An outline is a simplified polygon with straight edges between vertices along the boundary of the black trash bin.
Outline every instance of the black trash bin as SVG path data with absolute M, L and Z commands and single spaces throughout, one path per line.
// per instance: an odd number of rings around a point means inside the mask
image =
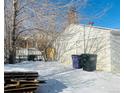
M 96 69 L 97 55 L 95 54 L 83 54 L 79 57 L 81 58 L 81 62 L 83 67 L 83 70 L 88 71 L 92 71 L 96 70 Z
M 78 69 L 82 68 L 82 65 L 80 59 L 80 55 L 72 55 L 73 68 Z

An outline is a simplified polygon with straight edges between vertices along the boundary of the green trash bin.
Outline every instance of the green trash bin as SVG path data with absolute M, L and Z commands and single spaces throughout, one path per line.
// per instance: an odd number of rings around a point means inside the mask
M 95 71 L 96 70 L 97 56 L 96 54 L 81 54 L 80 57 L 81 57 L 81 61 L 83 69 L 83 70 L 88 71 Z

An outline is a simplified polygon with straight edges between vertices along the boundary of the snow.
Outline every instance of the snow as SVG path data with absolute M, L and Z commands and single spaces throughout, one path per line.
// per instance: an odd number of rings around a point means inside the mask
M 120 82 L 120 78 L 119 74 L 114 74 L 106 72 L 98 71 L 90 72 L 84 71 L 81 69 L 73 69 L 71 65 L 68 65 L 68 66 L 58 62 L 44 62 L 38 61 L 40 62 L 25 62 L 12 65 L 13 64 L 5 64 L 5 71 L 36 71 L 40 74 L 39 79 L 42 80 L 42 79 L 47 80 L 46 83 L 47 84 L 41 84 L 36 91 L 36 93 L 120 93 L 120 88 L 119 84 Z

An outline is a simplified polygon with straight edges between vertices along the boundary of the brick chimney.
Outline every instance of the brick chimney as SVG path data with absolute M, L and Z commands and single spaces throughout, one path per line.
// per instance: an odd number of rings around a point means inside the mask
M 74 24 L 78 23 L 78 21 L 76 9 L 75 7 L 70 7 L 69 9 L 68 16 L 68 20 L 69 26 L 70 24 Z

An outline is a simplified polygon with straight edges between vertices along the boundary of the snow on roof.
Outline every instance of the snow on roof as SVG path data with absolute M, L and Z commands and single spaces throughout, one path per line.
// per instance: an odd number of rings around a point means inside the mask
M 105 34 L 104 35 L 108 33 L 112 34 L 113 35 L 120 36 L 120 32 L 119 29 L 114 29 L 102 27 L 94 26 L 87 25 L 81 24 L 72 24 L 68 26 L 64 31 L 62 35 L 67 36 L 65 37 L 69 37 L 69 35 L 75 34 L 76 37 L 76 34 L 84 34 L 81 32 L 85 31 L 85 36 L 87 33 L 87 36 L 90 32 L 90 36 L 92 34 L 96 34 L 97 32 L 97 35 L 101 34 L 101 35 Z
M 118 29 L 109 28 L 97 26 L 92 26 L 92 28 L 100 29 L 105 30 L 114 31 L 119 33 L 121 31 Z M 91 27 L 91 25 L 79 24 L 72 24 L 70 25 L 66 28 L 75 27 L 79 27 L 83 28 L 84 26 L 87 27 Z
M 41 55 L 42 54 L 38 49 L 34 48 L 23 48 L 18 50 L 17 51 L 17 55 Z
M 119 31 L 119 29 L 110 28 L 97 26 L 92 26 L 95 28 L 106 30 L 117 31 Z M 85 24 L 78 24 L 81 26 L 85 26 L 83 25 Z M 86 26 L 89 27 L 89 25 L 84 25 Z

